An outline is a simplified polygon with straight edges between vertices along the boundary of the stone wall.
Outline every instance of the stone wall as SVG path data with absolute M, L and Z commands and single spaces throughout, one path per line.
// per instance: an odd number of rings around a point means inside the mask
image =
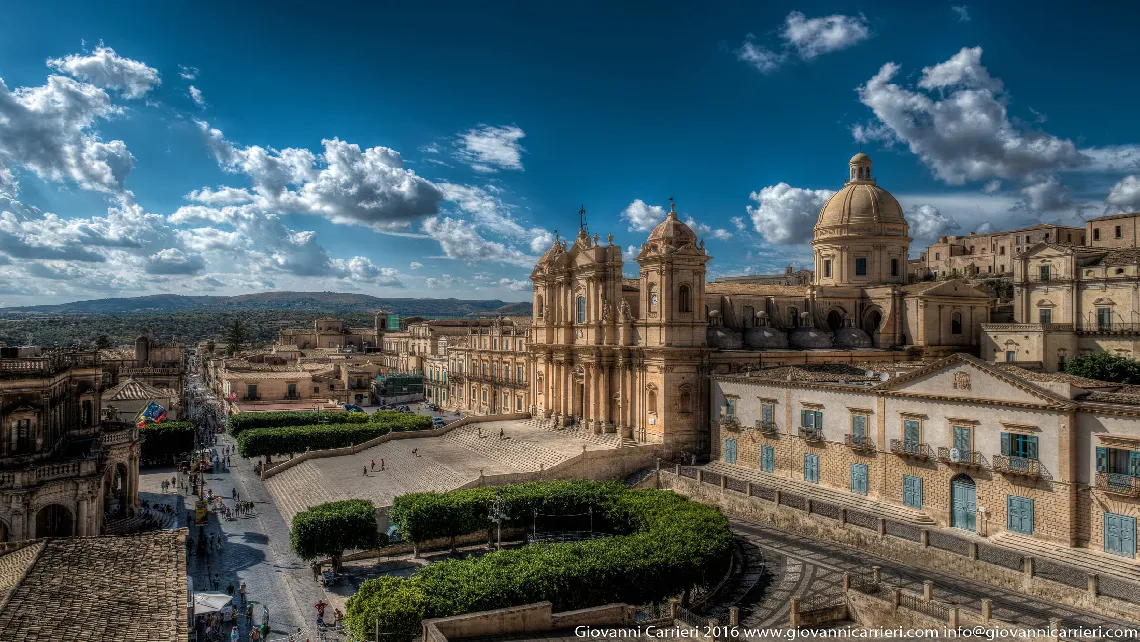
M 626 604 L 611 604 L 582 610 L 553 613 L 551 602 L 541 602 L 533 604 L 467 614 L 446 618 L 429 619 L 423 622 L 422 635 L 423 642 L 445 642 L 477 637 L 504 636 L 513 634 L 562 630 L 583 626 L 607 628 L 631 626 L 635 623 L 636 609 Z
M 665 446 L 661 444 L 650 444 L 604 450 L 585 451 L 548 469 L 537 471 L 510 473 L 483 476 L 461 487 L 466 488 L 485 486 L 502 486 L 540 480 L 568 480 L 572 479 L 599 480 L 621 479 L 638 470 L 655 465 L 664 453 Z
M 908 540 L 881 534 L 878 529 L 869 529 L 807 513 L 752 496 L 678 475 L 667 469 L 658 473 L 659 487 L 672 490 L 697 501 L 718 507 L 727 515 L 811 538 L 836 542 L 911 565 L 925 568 L 956 577 L 1032 595 L 1112 617 L 1140 623 L 1140 610 L 1133 604 L 1102 595 L 1092 597 L 1089 592 L 1038 577 L 1020 570 L 1013 570 L 977 559 Z

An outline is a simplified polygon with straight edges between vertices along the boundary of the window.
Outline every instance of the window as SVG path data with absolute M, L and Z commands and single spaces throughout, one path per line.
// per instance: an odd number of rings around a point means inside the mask
M 318 386 L 314 386 L 313 391 L 314 394 L 319 394 L 320 390 Z
M 765 445 L 760 448 L 760 471 L 771 473 L 774 472 L 774 446 Z
M 899 259 L 895 258 L 890 259 L 891 272 L 891 276 L 897 277 L 899 274 Z
M 691 288 L 687 285 L 681 285 L 678 291 L 678 312 L 687 313 L 692 311 L 692 305 Z
M 903 447 L 905 452 L 912 453 L 916 453 L 920 450 L 921 434 L 921 424 L 919 420 L 913 419 L 908 419 L 903 421 Z
M 724 462 L 731 464 L 735 464 L 737 460 L 737 440 L 733 438 L 726 438 L 724 446 Z
M 999 272 L 1005 273 L 1004 264 L 1000 264 L 999 267 Z
M 1072 241 L 1072 235 L 1071 233 L 1067 233 L 1066 237 L 1066 241 L 1071 243 Z
M 908 507 L 921 509 L 923 505 L 923 478 L 910 475 L 903 475 L 903 504 Z
M 252 400 L 257 398 L 257 385 L 247 385 L 247 398 Z
M 1047 324 L 1051 323 L 1051 309 L 1047 308 L 1039 309 L 1039 323 L 1043 324 Z
M 866 276 L 867 272 L 867 258 L 855 258 L 855 272 L 856 276 Z
M 952 439 L 953 439 L 952 448 L 957 450 L 960 458 L 965 459 L 969 457 L 972 450 L 972 431 L 971 427 L 965 426 L 953 426 L 952 430 L 953 434 Z
M 819 456 L 814 454 L 804 454 L 804 480 L 813 483 L 819 483 Z
M 524 383 L 524 365 L 518 365 L 516 369 L 517 371 L 517 383 Z
M 940 260 L 940 252 L 936 252 L 935 255 L 935 260 Z
M 1111 325 L 1111 308 L 1107 307 L 1097 307 L 1097 325 L 1098 329 L 1109 329 Z
M 962 314 L 959 312 L 954 312 L 951 316 L 951 334 L 956 335 L 962 335 Z
M 1000 246 L 1002 247 L 999 247 L 999 255 L 1000 255 L 1004 256 L 1006 248 L 1004 246 Z
M 832 262 L 830 259 L 826 259 L 823 261 L 824 275 L 825 278 L 830 278 L 832 275 Z
M 801 426 L 804 432 L 811 436 L 817 436 L 821 435 L 823 427 L 823 415 L 822 411 L 803 409 L 801 412 Z
M 1063 372 L 1065 368 L 1066 364 L 1066 358 L 1065 354 L 1058 354 L 1058 370 Z
M 761 420 L 762 426 L 773 428 L 775 428 L 774 415 L 775 408 L 773 403 L 761 403 Z
M 852 424 L 851 435 L 853 444 L 865 444 L 867 437 L 867 415 L 852 415 Z
M 852 492 L 863 495 L 868 495 L 868 466 L 864 464 L 850 464 L 850 487 Z
M 1007 498 L 1007 529 L 1016 532 L 1032 536 L 1034 528 L 1034 501 L 1028 498 L 1010 495 Z
M 577 323 L 585 323 L 586 319 L 586 298 L 583 296 L 579 296 L 577 299 Z
M 484 390 L 482 392 L 482 402 L 486 403 L 487 401 L 487 392 L 488 391 Z
M 1046 281 L 1050 280 L 1050 265 L 1040 265 L 1039 268 L 1039 275 L 1041 281 Z
M 1036 460 L 1038 455 L 1038 440 L 1036 436 L 1018 433 L 1013 433 L 1003 432 L 1001 435 L 1001 445 L 1002 455 L 1010 457 L 1031 460 Z
M 730 398 L 726 399 L 725 410 L 725 419 L 730 422 L 735 420 L 735 410 L 736 400 Z
M 544 317 L 544 300 L 542 296 L 538 296 L 536 299 L 536 315 L 539 319 Z
M 798 327 L 799 323 L 799 310 L 795 307 L 788 307 L 788 324 L 790 328 Z
M 1100 239 L 1100 229 L 1098 228 L 1094 228 L 1093 231 L 1093 240 L 1095 241 L 1099 241 Z
M 516 397 L 516 411 L 522 411 L 522 406 L 523 402 L 522 397 Z
M 1131 487 L 1131 477 L 1140 477 L 1140 451 L 1135 451 L 1117 448 L 1096 447 L 1096 473 L 1107 473 L 1110 485 L 1118 484 L 1126 488 Z
M 1122 226 L 1118 225 L 1115 225 L 1114 235 L 1116 239 L 1122 238 Z
M 287 386 L 287 395 L 290 397 L 297 397 L 297 384 L 293 383 L 289 383 Z M 358 383 L 357 387 L 359 387 L 359 379 Z
M 1006 352 L 1006 362 L 1016 362 L 1016 351 L 1011 350 Z

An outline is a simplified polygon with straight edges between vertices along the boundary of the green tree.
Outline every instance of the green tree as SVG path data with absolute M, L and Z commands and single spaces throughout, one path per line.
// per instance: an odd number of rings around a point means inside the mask
M 106 349 L 111 347 L 111 342 L 106 334 L 100 334 L 95 341 L 95 347 L 98 349 Z
M 1140 361 L 1110 354 L 1105 351 L 1078 356 L 1066 364 L 1065 372 L 1072 375 L 1104 381 L 1127 384 L 1140 384 Z
M 327 556 L 331 560 L 334 572 L 339 572 L 344 551 L 348 549 L 370 550 L 387 544 L 387 536 L 379 532 L 373 503 L 368 500 L 348 500 L 322 504 L 297 514 L 294 518 L 291 531 L 291 544 L 294 551 L 303 559 L 307 561 Z
M 242 350 L 248 338 L 248 332 L 246 327 L 241 318 L 235 318 L 228 331 L 227 338 L 227 354 L 232 355 Z
M 213 355 L 214 351 L 216 347 L 216 343 L 212 338 L 206 342 L 205 347 L 206 350 L 209 355 Z

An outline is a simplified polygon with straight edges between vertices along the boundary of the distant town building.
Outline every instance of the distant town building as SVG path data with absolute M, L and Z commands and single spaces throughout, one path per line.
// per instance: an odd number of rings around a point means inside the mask
M 811 270 L 794 270 L 793 265 L 788 265 L 783 274 L 763 274 L 736 276 L 718 277 L 714 279 L 714 283 L 739 283 L 773 285 L 807 285 L 811 283 L 815 273 Z
M 1082 228 L 1048 224 L 1040 224 L 1015 230 L 961 236 L 943 236 L 920 254 L 919 264 L 924 267 L 924 271 L 915 270 L 917 278 L 934 278 L 951 276 L 964 278 L 1009 275 L 1013 273 L 1014 257 L 1039 242 L 1073 245 L 1085 245 L 1086 230 Z

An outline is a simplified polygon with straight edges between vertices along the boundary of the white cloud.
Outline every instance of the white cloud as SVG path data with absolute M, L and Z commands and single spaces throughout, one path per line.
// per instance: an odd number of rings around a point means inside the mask
M 738 216 L 730 217 L 730 221 L 734 226 L 738 232 L 743 232 L 747 231 L 747 225 L 743 217 Z
M 882 134 L 905 144 L 944 182 L 954 185 L 996 179 L 1023 180 L 1035 173 L 1082 165 L 1089 161 L 1072 142 L 1043 132 L 1015 126 L 1008 115 L 1001 82 L 991 76 L 980 62 L 981 47 L 963 49 L 946 62 L 924 69 L 917 86 L 933 93 L 929 94 L 905 88 L 892 82 L 901 68 L 895 63 L 886 63 L 875 76 L 857 89 L 861 102 L 874 112 Z
M 409 269 L 414 270 L 416 270 L 424 267 L 425 266 L 421 263 L 417 261 L 412 261 L 409 265 Z
M 147 260 L 146 272 L 150 274 L 179 275 L 194 275 L 203 271 L 205 267 L 205 262 L 202 256 L 198 254 L 189 254 L 177 248 L 167 248 L 150 255 Z
M 531 268 L 535 261 L 534 257 L 495 241 L 490 241 L 482 237 L 469 222 L 444 216 L 427 218 L 422 227 L 429 237 L 439 242 L 446 257 L 474 265 L 484 261 L 493 261 Z
M 805 243 L 811 239 L 813 229 L 821 209 L 834 192 L 827 190 L 817 190 L 796 188 L 782 182 L 776 185 L 765 187 L 758 192 L 752 192 L 749 197 L 758 204 L 748 206 L 747 211 L 752 220 L 754 229 L 770 243 L 783 244 Z
M 916 241 L 915 245 L 926 245 L 946 235 L 959 228 L 958 223 L 953 219 L 941 213 L 938 208 L 930 204 L 920 204 L 912 207 L 905 216 L 910 226 L 910 235 Z
M 525 150 L 518 141 L 526 136 L 522 129 L 513 125 L 499 127 L 483 125 L 459 135 L 458 142 L 460 146 L 454 153 L 457 158 L 467 163 L 474 169 L 481 172 L 495 172 L 500 169 L 515 170 L 523 170 L 521 155 Z
M 1074 204 L 1070 197 L 1072 191 L 1061 184 L 1056 176 L 1047 176 L 1039 178 L 1025 187 L 1020 191 L 1026 196 L 1026 205 L 1030 210 L 1040 213 L 1052 213 L 1067 210 L 1073 208 Z
M 256 196 L 244 188 L 221 187 L 216 189 L 204 188 L 190 192 L 185 198 L 191 201 L 213 206 L 232 205 L 251 202 Z
M 533 286 L 531 282 L 526 280 L 514 280 L 507 278 L 501 278 L 498 283 L 501 286 L 513 291 L 530 291 Z
M 190 96 L 196 105 L 203 108 L 207 105 L 202 95 L 202 93 L 196 86 L 190 85 L 188 89 Z
M 464 280 L 445 273 L 437 277 L 429 277 L 425 279 L 426 286 L 430 289 L 447 289 L 453 286 L 465 283 Z
M 1111 212 L 1132 212 L 1140 210 L 1140 176 L 1130 175 L 1123 178 L 1112 187 L 1106 200 Z
M 693 217 L 689 216 L 685 221 L 688 226 L 699 236 L 704 237 L 711 237 L 718 240 L 727 240 L 733 237 L 731 233 L 724 229 L 715 229 L 697 221 Z
M 627 263 L 634 262 L 636 258 L 640 253 L 640 249 L 634 245 L 630 245 L 623 249 L 623 261 Z
M 655 205 L 648 205 L 640 199 L 636 199 L 619 215 L 629 223 L 628 231 L 651 231 L 668 216 L 664 207 Z
M 85 189 L 106 192 L 122 192 L 126 177 L 134 166 L 135 159 L 121 140 L 103 141 L 91 128 L 97 120 L 111 118 L 121 113 L 121 109 L 113 105 L 107 93 L 98 87 L 61 76 L 50 76 L 42 87 L 25 87 L 12 91 L 0 79 L 0 164 L 10 191 L 15 191 L 11 171 L 13 166 L 23 166 L 45 181 L 73 181 Z
M 802 13 L 794 11 L 787 16 L 781 36 L 805 61 L 823 54 L 839 51 L 853 46 L 866 39 L 871 35 L 865 18 L 841 15 L 833 15 L 809 19 Z
M 964 5 L 955 5 L 950 7 L 951 9 L 957 17 L 958 22 L 968 22 L 971 20 L 971 16 L 968 10 L 968 7 Z
M 525 243 L 533 254 L 541 254 L 553 240 L 553 234 L 540 227 L 526 227 L 512 217 L 512 208 L 490 192 L 494 190 L 467 185 L 459 185 L 451 183 L 439 183 L 439 187 L 442 191 L 446 200 L 456 203 L 461 211 L 472 216 L 476 225 L 483 229 L 510 240 Z M 503 190 L 496 188 L 499 193 Z
M 181 78 L 188 80 L 193 80 L 197 78 L 200 72 L 198 68 L 183 65 L 179 65 L 179 74 Z
M 61 59 L 47 59 L 48 66 L 102 88 L 121 91 L 126 98 L 139 98 L 161 83 L 158 71 L 141 62 L 119 56 L 112 48 L 101 45 L 90 55 L 73 54 Z
M 786 56 L 754 43 L 752 39 L 748 37 L 736 52 L 737 59 L 747 63 L 760 72 L 766 74 L 771 73 L 778 69 L 785 60 Z

